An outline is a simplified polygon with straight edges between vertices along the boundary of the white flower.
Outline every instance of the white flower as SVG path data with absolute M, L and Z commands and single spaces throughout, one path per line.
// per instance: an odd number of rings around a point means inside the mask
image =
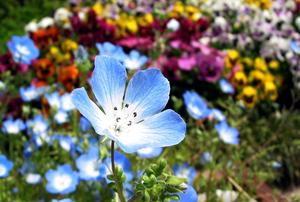
M 65 28 L 70 28 L 71 26 L 69 18 L 72 16 L 72 13 L 68 10 L 65 8 L 61 8 L 57 9 L 54 15 L 54 19 L 57 24 L 63 26 Z
M 28 32 L 33 32 L 37 31 L 38 27 L 38 25 L 36 21 L 32 21 L 25 26 L 25 31 Z
M 218 189 L 216 191 L 216 195 L 217 195 L 221 202 L 233 202 L 237 199 L 238 195 L 238 193 L 234 191 L 229 191 L 227 190 L 225 191 Z
M 42 20 L 38 23 L 38 27 L 41 28 L 46 28 L 54 25 L 54 19 L 50 17 L 46 17 L 42 18 Z
M 167 28 L 172 31 L 176 31 L 180 28 L 180 24 L 177 20 L 172 18 L 167 24 Z

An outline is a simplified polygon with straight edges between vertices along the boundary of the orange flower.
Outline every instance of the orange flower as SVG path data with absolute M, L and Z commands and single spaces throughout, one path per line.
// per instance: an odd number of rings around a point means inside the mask
M 77 84 L 78 84 L 79 76 L 79 72 L 76 66 L 74 64 L 69 66 L 63 67 L 61 68 L 59 72 L 58 80 L 63 84 L 68 92 L 72 91 Z
M 43 59 L 39 59 L 33 62 L 33 66 L 35 70 L 37 78 L 42 80 L 46 80 L 48 78 L 53 76 L 55 72 L 55 68 L 53 64 L 50 60 L 46 58 L 41 58 Z

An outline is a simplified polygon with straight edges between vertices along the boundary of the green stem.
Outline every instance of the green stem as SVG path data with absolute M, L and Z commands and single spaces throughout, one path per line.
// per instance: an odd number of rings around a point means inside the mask
M 122 181 L 120 182 L 119 183 L 118 178 L 115 172 L 115 168 L 114 155 L 114 141 L 112 141 L 111 144 L 111 161 L 112 171 L 114 178 L 116 186 L 116 190 L 118 195 L 121 202 L 126 202 L 126 200 L 123 194 Z

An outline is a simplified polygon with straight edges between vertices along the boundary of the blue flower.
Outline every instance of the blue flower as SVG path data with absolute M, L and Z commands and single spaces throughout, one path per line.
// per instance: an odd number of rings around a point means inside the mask
M 296 54 L 300 54 L 300 48 L 299 43 L 295 41 L 291 41 L 289 45 L 290 45 L 290 47 Z
M 200 160 L 201 164 L 203 164 L 203 165 L 211 161 L 212 161 L 212 157 L 211 153 L 207 152 L 204 152 L 201 157 Z
M 197 193 L 194 188 L 190 185 L 188 185 L 187 189 L 183 192 L 178 194 L 180 198 L 179 202 L 196 202 L 198 201 L 198 197 Z M 172 200 L 172 202 L 176 202 L 174 201 Z
M 97 180 L 100 175 L 99 166 L 99 152 L 97 147 L 95 147 L 91 146 L 87 154 L 83 154 L 78 158 L 76 160 L 76 165 L 79 170 L 79 175 L 81 179 L 86 180 Z
M 61 109 L 67 112 L 68 112 L 75 109 L 75 105 L 74 107 L 71 97 L 71 94 L 67 93 L 63 94 L 60 98 L 61 105 Z
M 55 194 L 68 194 L 75 191 L 77 186 L 79 182 L 79 180 L 77 172 L 73 171 L 70 165 L 66 164 L 60 166 L 55 170 L 50 169 L 46 172 L 45 176 L 48 182 L 46 186 L 46 190 L 50 193 Z
M 146 148 L 140 149 L 137 151 L 138 156 L 142 158 L 152 158 L 156 157 L 160 155 L 163 149 L 161 148 L 148 148 L 150 147 Z
M 6 156 L 2 155 L 0 155 L 0 178 L 4 178 L 8 176 L 9 174 L 9 173 L 13 167 L 13 162 L 7 159 Z
M 219 136 L 222 141 L 228 144 L 238 144 L 239 142 L 239 133 L 237 129 L 229 126 L 226 121 L 223 121 L 214 126 L 217 131 Z
M 75 202 L 71 199 L 67 198 L 63 199 L 59 199 L 61 200 L 54 199 L 50 202 Z
M 34 86 L 30 86 L 28 87 L 21 87 L 19 91 L 21 97 L 24 102 L 29 102 L 33 100 L 35 100 L 41 96 L 41 94 L 42 94 L 49 88 L 43 87 L 37 88 Z
M 193 91 L 186 91 L 183 95 L 185 105 L 189 115 L 195 119 L 204 119 L 208 117 L 210 113 L 210 111 L 206 103 L 200 96 L 200 95 Z
M 148 58 L 146 56 L 142 55 L 137 51 L 135 50 L 131 50 L 131 51 L 124 59 L 124 66 L 128 69 L 136 70 L 141 68 L 144 64 L 145 65 L 148 60 Z
M 31 134 L 40 135 L 47 132 L 49 126 L 48 122 L 44 119 L 42 115 L 38 114 L 32 119 L 27 121 L 26 124 L 28 129 Z
M 182 178 L 187 178 L 188 182 L 188 184 L 192 184 L 194 179 L 196 175 L 196 171 L 194 167 L 190 166 L 186 163 L 182 164 L 184 165 L 175 165 L 173 168 L 173 169 L 175 176 Z
M 17 134 L 19 133 L 26 128 L 26 127 L 23 121 L 20 119 L 12 120 L 14 119 L 11 118 L 7 119 L 7 120 L 3 122 L 2 130 L 4 133 L 11 134 Z
M 86 132 L 87 131 L 91 128 L 91 124 L 90 123 L 86 118 L 82 116 L 80 119 L 80 129 L 82 132 Z
M 68 115 L 65 111 L 60 109 L 61 110 L 58 110 L 54 117 L 55 121 L 59 124 L 63 124 L 67 122 L 68 120 Z
M 126 55 L 124 52 L 122 47 L 117 45 L 115 45 L 109 42 L 105 42 L 103 43 L 96 43 L 96 46 L 102 56 L 108 56 L 113 58 L 119 61 L 119 62 L 123 62 Z
M 31 61 L 34 59 L 38 58 L 39 54 L 39 50 L 34 44 L 32 40 L 27 36 L 20 37 L 18 36 L 13 36 L 11 40 L 12 41 L 9 41 L 7 45 L 12 55 L 15 62 L 20 63 L 27 64 L 31 64 Z
M 227 80 L 223 79 L 222 78 L 219 82 L 220 87 L 222 91 L 222 92 L 230 94 L 234 94 L 235 91 L 232 85 Z
M 54 108 L 59 109 L 61 107 L 61 103 L 60 96 L 58 92 L 54 92 L 51 94 L 47 94 L 45 95 L 48 102 L 51 107 Z
M 168 81 L 158 69 L 152 68 L 142 71 L 138 71 L 129 82 L 124 96 L 126 82 L 127 76 L 125 67 L 116 60 L 112 58 L 104 56 L 97 56 L 95 60 L 95 68 L 91 80 L 92 89 L 95 96 L 103 111 L 89 98 L 84 88 L 75 89 L 72 93 L 72 99 L 75 106 L 91 123 L 96 132 L 100 135 L 105 135 L 117 143 L 125 152 L 132 153 L 140 149 L 148 147 L 164 147 L 177 144 L 185 138 L 186 125 L 182 118 L 177 113 L 172 110 L 166 110 L 161 112 L 168 102 L 170 90 L 170 86 Z
M 218 121 L 225 121 L 226 119 L 226 118 L 222 112 L 223 111 L 218 110 L 220 109 L 213 108 L 215 109 L 211 109 L 210 112 L 210 116 L 212 116 L 212 118 L 216 119 Z
M 29 184 L 37 184 L 41 182 L 41 178 L 42 179 L 40 174 L 32 173 L 28 173 L 26 176 L 26 182 Z
M 54 135 L 53 135 L 52 139 L 53 141 L 58 140 L 60 147 L 66 151 L 69 152 L 73 149 L 75 149 L 75 146 L 73 138 L 70 136 L 56 134 Z

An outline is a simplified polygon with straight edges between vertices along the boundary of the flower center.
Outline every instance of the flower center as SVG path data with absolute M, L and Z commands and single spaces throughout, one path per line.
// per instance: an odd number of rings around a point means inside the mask
M 54 179 L 54 185 L 56 189 L 60 191 L 64 190 L 70 186 L 72 181 L 71 177 L 68 175 L 64 174 L 62 175 L 56 176 Z
M 0 165 L 0 176 L 3 176 L 6 172 L 6 167 L 2 165 Z
M 130 110 L 129 109 L 129 104 L 125 104 L 123 108 L 121 109 L 116 108 L 118 107 L 114 107 L 113 123 L 111 127 L 110 128 L 118 135 L 120 135 L 120 133 L 128 130 L 130 126 L 134 125 L 132 124 L 137 124 L 138 122 L 136 118 L 138 114 L 136 113 L 138 112 L 133 112 Z
M 16 48 L 19 53 L 19 54 L 24 55 L 25 55 L 25 56 L 30 54 L 30 52 L 26 46 L 23 46 L 18 44 L 16 47 Z

